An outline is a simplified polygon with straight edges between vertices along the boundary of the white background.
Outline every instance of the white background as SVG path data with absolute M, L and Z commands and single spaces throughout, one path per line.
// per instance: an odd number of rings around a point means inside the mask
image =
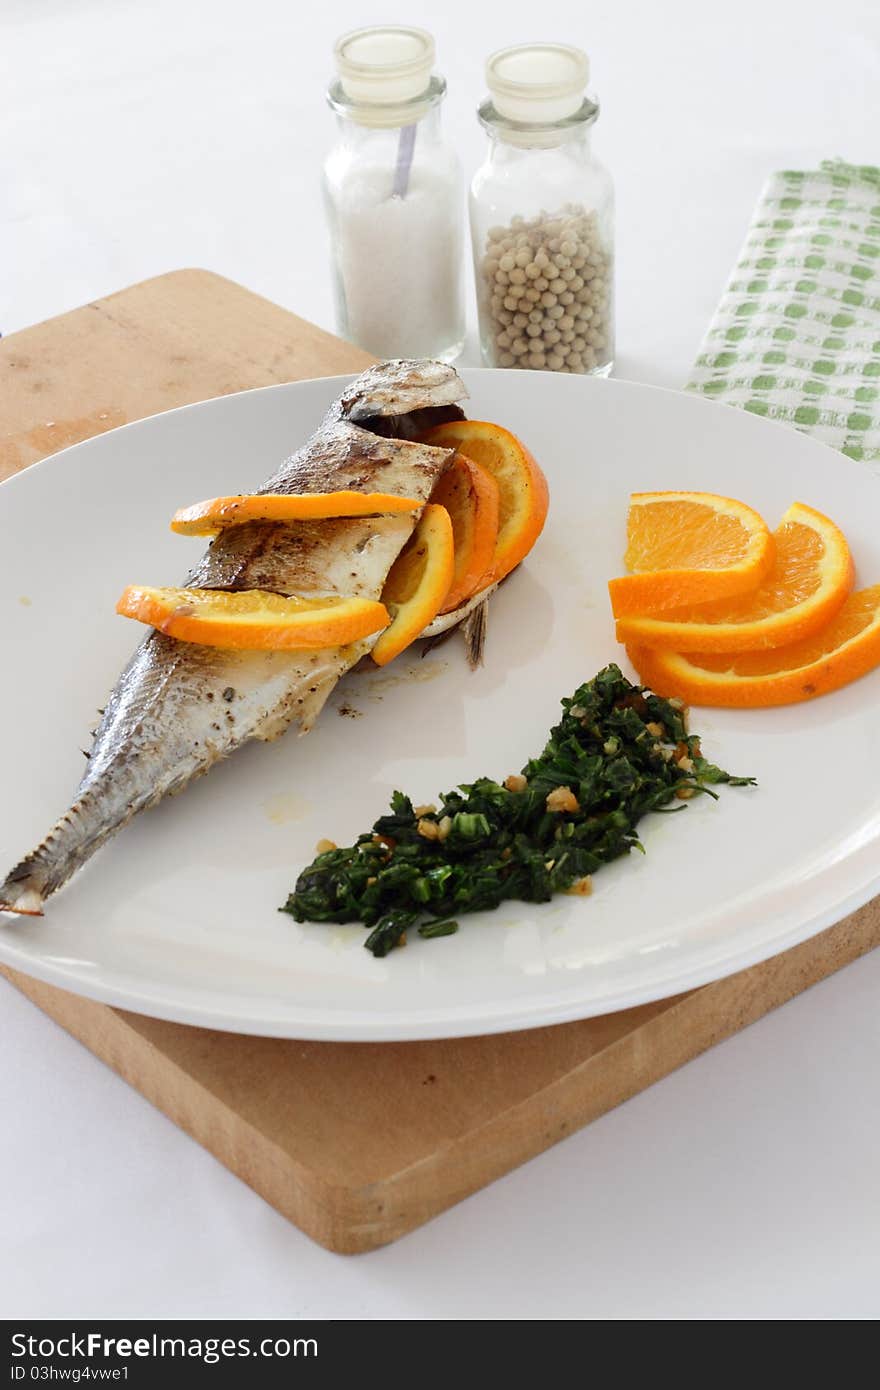
M 729 8 L 694 0 L 630 3 L 413 1 L 395 10 L 350 0 L 0 0 L 0 331 L 10 332 L 162 271 L 197 264 L 224 274 L 329 328 L 333 323 L 319 191 L 320 160 L 334 133 L 323 99 L 333 38 L 348 28 L 391 19 L 430 27 L 449 86 L 447 126 L 469 174 L 483 156 L 475 114 L 485 53 L 528 38 L 576 42 L 589 51 L 602 111 L 595 144 L 618 183 L 618 375 L 675 387 L 685 380 L 767 174 L 777 167 L 809 167 L 826 157 L 880 163 L 880 16 L 872 0 L 741 0 Z M 875 1179 L 880 1148 L 880 957 L 875 953 L 392 1247 L 354 1259 L 330 1255 L 312 1244 L 14 991 L 1 986 L 0 1316 L 647 1319 L 872 1318 L 880 1312 L 880 1223 Z

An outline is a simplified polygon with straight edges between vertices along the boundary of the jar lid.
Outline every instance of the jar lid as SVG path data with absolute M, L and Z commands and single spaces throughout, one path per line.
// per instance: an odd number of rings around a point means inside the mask
M 509 121 L 546 126 L 573 116 L 583 106 L 585 89 L 589 79 L 589 61 L 587 55 L 577 47 L 555 44 L 527 44 L 507 48 L 492 54 L 486 62 L 486 77 L 496 112 Z
M 335 63 L 344 94 L 353 105 L 402 105 L 426 94 L 430 86 L 435 56 L 435 44 L 432 36 L 424 30 L 399 26 L 375 26 L 354 31 L 341 37 L 334 47 Z

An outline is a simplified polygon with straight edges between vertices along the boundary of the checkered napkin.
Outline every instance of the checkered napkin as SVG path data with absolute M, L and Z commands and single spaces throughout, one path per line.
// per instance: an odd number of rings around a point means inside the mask
M 788 422 L 855 459 L 866 460 L 880 473 L 880 169 L 829 161 L 813 172 L 784 171 L 773 175 L 765 187 L 738 262 L 706 336 L 687 389 L 773 419 Z

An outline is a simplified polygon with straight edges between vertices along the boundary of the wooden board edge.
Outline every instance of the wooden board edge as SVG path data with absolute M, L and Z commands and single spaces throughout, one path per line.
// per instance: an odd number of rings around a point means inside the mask
M 312 1171 L 304 1172 L 292 1157 L 164 1055 L 128 1021 L 125 1012 L 83 999 L 1 966 L 0 974 L 101 1059 L 271 1205 L 324 1248 L 339 1254 L 364 1253 L 393 1241 L 542 1152 L 880 944 L 880 912 L 875 901 L 805 943 L 756 966 L 690 992 L 556 1081 L 425 1159 L 379 1183 L 353 1187 L 331 1186 Z
M 375 363 L 377 359 L 372 355 L 240 283 L 207 268 L 190 266 L 155 275 L 66 310 L 52 318 L 25 325 L 4 336 L 0 342 L 0 357 L 15 354 L 28 345 L 30 337 L 42 336 L 44 332 L 96 310 L 123 302 L 128 312 L 128 302 L 133 298 L 141 298 L 158 289 L 163 295 L 169 290 L 183 286 L 186 290 L 212 285 L 221 290 L 224 296 L 235 298 L 248 305 L 251 315 L 256 311 L 283 324 L 291 340 L 296 332 L 303 332 L 309 341 L 325 344 L 337 358 L 345 356 L 347 365 L 340 367 L 340 375 L 353 374 Z M 273 384 L 271 379 L 264 384 Z
M 174 1062 L 130 1022 L 126 1012 L 70 993 L 0 965 L 0 975 L 135 1090 L 281 1214 L 325 1248 L 334 1251 L 339 1209 L 346 1207 L 346 1195 L 326 1183 L 312 1169 L 304 1169 L 284 1150 L 229 1106 L 220 1095 L 206 1087 Z
M 392 1242 L 556 1144 L 822 980 L 880 945 L 880 906 L 875 900 L 820 934 L 778 956 L 689 993 L 531 1097 L 466 1134 L 445 1149 L 379 1185 L 339 1193 L 328 1247 L 338 1253 L 362 1253 Z M 474 1150 L 477 1143 L 482 1157 L 475 1165 Z

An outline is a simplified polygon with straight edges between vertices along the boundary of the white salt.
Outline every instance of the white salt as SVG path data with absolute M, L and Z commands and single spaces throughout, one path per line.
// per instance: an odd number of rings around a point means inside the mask
M 460 350 L 463 333 L 461 270 L 461 223 L 456 179 L 428 168 L 412 167 L 405 197 L 391 196 L 392 176 L 387 167 L 368 166 L 350 172 L 343 187 L 333 194 L 341 316 L 348 338 L 378 357 L 452 357 Z

